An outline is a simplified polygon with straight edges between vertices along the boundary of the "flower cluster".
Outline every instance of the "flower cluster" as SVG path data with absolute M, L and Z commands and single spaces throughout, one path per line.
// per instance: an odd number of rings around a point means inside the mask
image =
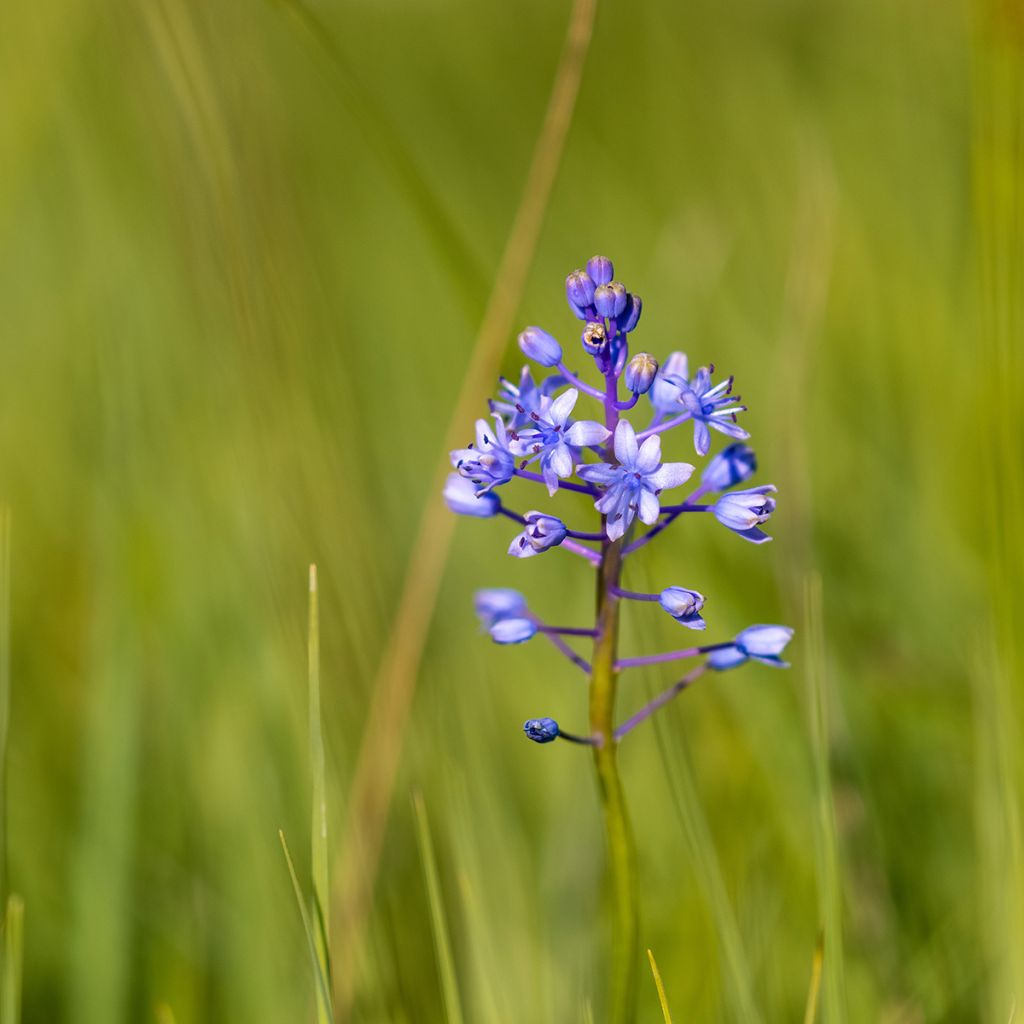
M 537 326 L 528 327 L 518 336 L 522 353 L 551 374 L 537 377 L 525 366 L 516 385 L 502 378 L 489 418 L 477 420 L 474 442 L 451 453 L 453 469 L 443 494 L 453 512 L 477 518 L 506 517 L 518 526 L 507 553 L 523 559 L 559 548 L 587 560 L 601 572 L 607 601 L 654 602 L 686 629 L 705 631 L 706 597 L 698 590 L 674 583 L 655 593 L 638 593 L 619 586 L 624 561 L 684 515 L 708 515 L 744 539 L 759 544 L 771 539 L 762 528 L 775 510 L 775 486 L 742 487 L 756 472 L 756 458 L 738 418 L 746 409 L 733 394 L 733 377 L 715 383 L 713 364 L 690 373 L 687 356 L 675 351 L 661 364 L 646 351 L 630 356 L 630 337 L 640 321 L 642 300 L 615 279 L 612 261 L 598 255 L 565 280 L 569 309 L 583 324 L 580 341 L 584 353 L 593 360 L 601 383 L 590 385 L 567 367 L 561 343 Z M 527 737 L 541 744 L 560 738 L 595 746 L 619 738 L 707 670 L 725 671 L 751 660 L 778 667 L 793 630 L 782 626 L 754 625 L 729 640 L 660 654 L 614 660 L 614 670 L 685 659 L 700 659 L 684 678 L 610 735 L 570 735 L 550 718 L 531 719 L 524 726 Z M 498 644 L 519 644 L 541 634 L 586 672 L 591 667 L 568 643 L 566 637 L 589 637 L 598 645 L 606 642 L 600 619 L 590 628 L 545 625 L 516 590 L 480 590 L 475 607 L 483 626 Z M 558 516 L 542 509 L 518 513 L 505 506 L 497 491 L 517 478 L 544 486 L 552 498 L 563 488 L 588 495 L 600 517 L 597 530 L 573 530 Z M 694 452 L 701 458 L 710 454 L 713 430 L 732 440 L 706 464 L 695 487 L 681 499 L 668 496 L 693 478 L 694 464 L 663 459 L 662 440 L 669 431 L 692 424 Z M 597 419 L 576 417 L 581 395 L 598 404 Z M 644 395 L 651 411 L 645 418 L 637 407 Z

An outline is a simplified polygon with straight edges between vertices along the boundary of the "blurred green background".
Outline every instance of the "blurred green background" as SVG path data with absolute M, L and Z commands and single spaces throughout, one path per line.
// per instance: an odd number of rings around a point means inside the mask
M 284 827 L 308 888 L 309 812 L 305 654 L 307 563 L 319 563 L 331 846 L 343 861 L 348 797 L 367 717 L 421 514 L 444 456 L 444 435 L 523 185 L 562 45 L 570 4 L 548 0 L 320 0 L 300 13 L 292 0 L 13 0 L 0 14 L 0 499 L 11 508 L 11 699 L 7 826 L 9 882 L 26 904 L 24 1020 L 111 1024 L 143 1020 L 279 1022 L 314 1019 L 312 970 L 276 832 Z M 1024 917 L 1018 717 L 1021 461 L 1021 12 L 1018 4 L 872 0 L 602 0 L 565 152 L 502 364 L 516 374 L 515 329 L 539 322 L 570 343 L 578 328 L 563 304 L 562 277 L 599 250 L 646 302 L 637 345 L 737 374 L 764 481 L 780 486 L 773 545 L 757 549 L 702 520 L 653 545 L 629 580 L 639 590 L 681 582 L 709 594 L 710 631 L 725 637 L 753 621 L 797 626 L 789 674 L 758 667 L 701 682 L 622 749 L 639 846 L 645 946 L 654 948 L 677 1021 L 802 1020 L 820 930 L 828 935 L 821 1019 L 898 1022 L 1007 1021 L 1024 999 Z M 464 1019 L 472 1023 L 601 1021 L 606 933 L 600 898 L 604 846 L 588 756 L 570 745 L 525 743 L 520 722 L 543 713 L 583 728 L 584 690 L 545 645 L 499 651 L 479 635 L 470 608 L 476 586 L 521 587 L 542 614 L 583 622 L 591 606 L 590 576 L 567 557 L 508 560 L 508 523 L 459 521 L 404 733 L 394 799 L 365 927 L 348 936 L 352 1021 L 413 1022 L 446 1019 L 411 794 L 419 791 L 429 816 Z M 679 628 L 643 607 L 626 617 L 625 650 L 674 646 Z M 626 677 L 624 713 L 675 678 L 666 666 Z M 659 1020 L 653 982 L 643 975 L 640 1020 Z M 816 699 L 826 701 L 826 734 L 814 731 Z M 582 523 L 587 503 L 564 498 Z

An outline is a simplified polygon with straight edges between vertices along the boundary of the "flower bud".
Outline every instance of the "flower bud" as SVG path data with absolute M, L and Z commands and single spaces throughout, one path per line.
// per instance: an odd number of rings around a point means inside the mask
M 531 719 L 524 723 L 524 731 L 528 738 L 535 742 L 543 744 L 551 742 L 559 736 L 559 727 L 556 721 L 550 718 Z
M 634 394 L 645 394 L 651 387 L 658 372 L 658 362 L 649 353 L 639 353 L 632 357 L 626 367 L 624 377 L 627 389 Z
M 672 586 L 663 590 L 659 597 L 660 606 L 680 623 L 692 629 L 703 629 L 707 626 L 700 614 L 705 600 L 703 595 L 698 592 L 678 586 Z
M 608 342 L 606 330 L 602 323 L 594 321 L 587 323 L 581 337 L 583 347 L 590 355 L 597 356 L 606 350 Z
M 619 330 L 623 333 L 627 334 L 635 330 L 641 315 L 642 307 L 642 299 L 637 295 L 629 293 L 624 311 L 619 318 Z
M 489 588 L 477 591 L 474 597 L 474 608 L 477 615 L 485 626 L 489 626 L 502 617 L 519 616 L 526 612 L 527 604 L 525 597 L 519 592 L 513 589 L 505 588 Z
M 518 340 L 521 349 L 527 357 L 544 366 L 552 367 L 557 365 L 562 359 L 562 351 L 558 342 L 549 334 L 538 327 L 530 326 L 520 334 Z
M 532 638 L 537 632 L 537 626 L 531 619 L 520 617 L 504 617 L 496 620 L 489 626 L 489 631 L 494 642 L 505 645 L 522 643 Z
M 776 506 L 775 499 L 770 496 L 777 489 L 770 484 L 761 487 L 727 493 L 721 496 L 713 507 L 713 513 L 721 523 L 745 538 L 755 543 L 762 543 L 771 539 L 757 527 L 770 517 Z
M 614 270 L 612 261 L 605 257 L 601 256 L 593 256 L 587 263 L 587 271 L 590 277 L 596 285 L 603 285 L 611 282 L 614 276 Z
M 498 513 L 501 503 L 497 495 L 492 492 L 478 495 L 476 486 L 469 480 L 456 473 L 448 475 L 443 494 L 449 509 L 457 514 L 482 518 L 492 517 Z
M 594 300 L 595 288 L 594 282 L 584 270 L 575 270 L 566 278 L 566 292 L 569 303 L 575 308 L 584 309 L 592 305 Z
M 755 454 L 752 448 L 742 443 L 735 443 L 718 453 L 707 465 L 702 476 L 702 488 L 707 491 L 723 491 L 751 478 L 757 467 Z
M 516 557 L 530 557 L 562 543 L 568 532 L 566 525 L 559 518 L 536 511 L 530 511 L 525 516 L 525 529 L 514 538 L 507 553 Z
M 613 282 L 596 287 L 594 295 L 594 305 L 601 316 L 608 318 L 615 318 L 625 309 L 627 298 L 626 290 L 620 282 Z
M 708 660 L 710 667 L 718 671 L 722 671 L 736 667 L 751 659 L 778 668 L 786 668 L 790 666 L 780 656 L 792 637 L 793 628 L 775 625 L 755 625 L 743 630 L 728 647 L 720 648 L 709 653 Z

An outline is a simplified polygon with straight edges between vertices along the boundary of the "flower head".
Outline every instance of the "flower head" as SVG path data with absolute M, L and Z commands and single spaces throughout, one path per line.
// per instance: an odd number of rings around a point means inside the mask
M 490 625 L 488 630 L 494 642 L 504 645 L 517 644 L 522 643 L 532 638 L 537 632 L 537 625 L 533 620 L 525 617 L 517 617 L 511 616 L 496 620 Z
M 696 591 L 678 586 L 670 586 L 662 591 L 659 597 L 660 606 L 680 623 L 688 628 L 702 630 L 706 628 L 706 624 L 700 613 L 705 601 L 704 596 Z
M 723 491 L 752 477 L 757 468 L 756 457 L 753 449 L 742 443 L 735 443 L 722 450 L 706 466 L 701 478 L 702 488 L 706 491 Z
M 508 550 L 508 554 L 520 558 L 530 557 L 561 544 L 567 535 L 567 527 L 561 519 L 534 510 L 525 514 L 525 529 L 514 538 Z
M 684 411 L 689 412 L 694 424 L 694 443 L 696 452 L 703 457 L 710 449 L 710 427 L 730 436 L 741 440 L 749 437 L 749 433 L 738 425 L 736 417 L 739 412 L 745 411 L 745 406 L 735 404 L 739 399 L 731 395 L 733 380 L 732 376 L 712 387 L 711 378 L 714 366 L 702 368 L 688 385 L 680 389 L 678 400 Z
M 539 384 L 535 383 L 530 368 L 523 366 L 517 386 L 504 377 L 499 379 L 499 397 L 489 401 L 491 412 L 503 415 L 508 431 L 514 431 L 531 424 L 532 413 L 541 413 L 541 399 L 548 397 L 565 384 L 565 379 L 558 375 L 547 376 Z
M 714 516 L 724 525 L 753 543 L 763 543 L 772 539 L 759 528 L 759 524 L 766 522 L 770 517 L 776 506 L 776 500 L 770 496 L 777 490 L 773 485 L 765 485 L 760 487 L 726 493 L 721 496 L 713 507 Z
M 458 514 L 481 518 L 488 518 L 497 514 L 501 506 L 500 498 L 492 492 L 478 494 L 476 488 L 472 482 L 456 473 L 451 473 L 447 478 L 443 494 L 449 509 Z
M 722 671 L 736 667 L 751 659 L 779 668 L 789 668 L 788 663 L 783 661 L 780 656 L 792 637 L 794 632 L 792 628 L 778 625 L 756 625 L 747 628 L 738 635 L 730 645 L 711 652 L 708 657 L 709 664 L 714 670 Z
M 531 719 L 524 723 L 524 731 L 528 738 L 538 743 L 550 743 L 559 736 L 559 727 L 557 722 L 550 718 Z
M 504 424 L 499 416 L 495 416 L 493 431 L 485 419 L 477 420 L 475 445 L 471 444 L 468 448 L 455 450 L 450 453 L 452 463 L 460 475 L 478 485 L 477 494 L 483 494 L 511 479 L 515 466 L 515 456 L 509 448 L 509 438 Z
M 635 516 L 649 526 L 658 519 L 660 508 L 658 497 L 663 490 L 679 486 L 691 476 L 694 467 L 687 463 L 661 463 L 660 437 L 652 434 L 639 447 L 633 426 L 625 419 L 619 421 L 614 438 L 614 449 L 618 465 L 600 464 L 579 468 L 581 478 L 606 488 L 594 505 L 606 518 L 606 534 L 611 541 L 624 535 Z
M 553 400 L 542 399 L 539 412 L 530 414 L 533 428 L 518 432 L 512 441 L 516 455 L 526 456 L 528 462 L 540 459 L 541 472 L 550 494 L 554 495 L 558 489 L 558 480 L 571 476 L 579 457 L 579 449 L 600 443 L 607 439 L 610 432 L 601 424 L 594 421 L 578 421 L 569 425 L 569 418 L 578 398 L 578 391 L 571 387 Z

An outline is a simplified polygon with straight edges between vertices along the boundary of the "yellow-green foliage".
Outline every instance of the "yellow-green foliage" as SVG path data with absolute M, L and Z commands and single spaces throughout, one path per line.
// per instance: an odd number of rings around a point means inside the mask
M 443 437 L 528 168 L 570 11 L 562 0 L 316 0 L 6 0 L 0 20 L 0 501 L 11 508 L 11 671 L 7 843 L 9 888 L 25 901 L 23 1020 L 83 1024 L 314 1021 L 316 981 L 277 832 L 288 835 L 306 908 L 328 877 L 321 854 L 311 877 L 306 571 L 319 566 L 320 680 L 331 858 L 350 848 L 351 782 L 371 697 L 420 515 L 443 459 Z M 1024 999 L 1024 875 L 1020 818 L 1022 386 L 1021 24 L 1009 3 L 932 0 L 602 0 L 577 110 L 515 323 L 542 323 L 576 351 L 560 280 L 595 251 L 607 252 L 646 307 L 636 343 L 660 356 L 678 347 L 737 376 L 765 481 L 780 486 L 773 544 L 758 550 L 699 516 L 639 558 L 631 587 L 697 586 L 715 639 L 759 620 L 797 625 L 789 674 L 758 667 L 702 681 L 624 745 L 620 760 L 639 848 L 643 948 L 654 949 L 673 1017 L 686 1022 L 802 1020 L 823 934 L 819 1021 L 1006 1021 Z M 549 713 L 571 730 L 587 729 L 583 685 L 545 645 L 498 651 L 475 631 L 470 594 L 477 585 L 518 586 L 567 625 L 591 613 L 589 574 L 557 552 L 521 563 L 505 557 L 511 523 L 460 521 L 418 679 L 374 890 L 339 987 L 360 1022 L 555 1023 L 603 1019 L 606 928 L 599 892 L 605 854 L 588 753 L 563 742 L 539 749 L 521 737 L 522 720 Z M 679 644 L 676 624 L 643 605 L 624 614 L 623 654 Z M 627 714 L 673 678 L 665 666 L 625 677 L 619 701 Z M 642 974 L 640 1021 L 660 1019 L 656 987 Z M 530 484 L 514 484 L 512 504 L 532 508 Z M 521 366 L 510 335 L 504 371 Z

